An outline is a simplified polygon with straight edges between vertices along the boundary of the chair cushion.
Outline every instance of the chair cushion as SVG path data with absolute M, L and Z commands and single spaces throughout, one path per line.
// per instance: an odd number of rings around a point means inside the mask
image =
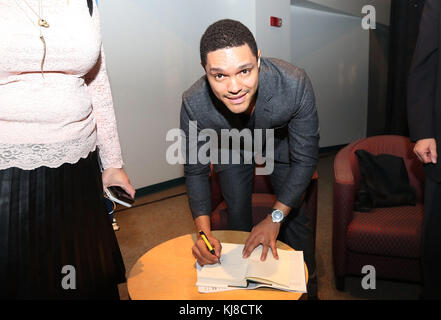
M 416 197 L 415 192 L 410 185 L 407 170 L 403 158 L 388 154 L 382 154 L 374 155 L 364 150 L 356 150 L 355 153 L 358 158 L 361 175 L 361 179 L 359 189 L 356 194 L 356 198 L 354 208 L 357 211 L 362 211 L 366 212 L 370 211 L 374 208 L 394 206 L 398 206 L 415 205 L 416 201 Z
M 418 203 L 416 206 L 407 206 L 383 208 L 378 208 L 368 213 L 354 212 L 353 220 L 349 224 L 347 232 L 347 248 L 352 251 L 360 253 L 399 257 L 420 258 L 420 251 L 421 235 L 423 216 L 423 205 Z
M 276 200 L 276 196 L 274 194 L 254 193 L 252 196 L 252 205 L 253 225 L 257 224 L 263 219 L 264 219 L 274 204 Z M 223 230 L 228 229 L 228 213 L 226 203 L 225 201 L 222 201 L 216 208 L 212 213 L 211 220 L 211 224 L 212 230 Z

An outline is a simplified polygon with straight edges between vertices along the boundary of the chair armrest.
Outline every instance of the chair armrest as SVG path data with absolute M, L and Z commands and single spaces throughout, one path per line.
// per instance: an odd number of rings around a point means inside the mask
M 312 218 L 312 224 L 311 226 L 313 231 L 314 249 L 316 245 L 316 231 L 317 221 L 318 199 L 318 175 L 316 170 L 308 187 L 305 192 L 304 199 L 304 204 L 308 213 L 306 214 Z
M 211 203 L 211 210 L 214 211 L 219 204 L 224 200 L 222 194 L 219 178 L 219 176 L 214 170 L 212 164 L 211 168 L 210 177 L 209 175 L 210 183 Z
M 337 275 L 344 275 L 346 268 L 346 239 L 348 226 L 353 217 L 355 186 L 352 184 L 342 184 L 334 182 L 333 191 L 333 232 L 332 236 L 333 254 L 334 270 Z
M 339 151 L 336 156 L 334 162 L 334 178 L 333 199 L 334 219 L 343 228 L 342 232 L 346 233 L 346 229 L 353 217 L 353 211 L 355 195 L 357 189 L 359 185 L 359 175 L 355 174 L 354 170 L 358 170 L 358 163 L 353 154 L 353 147 L 360 141 L 355 141 Z
M 333 237 L 332 241 L 333 245 L 333 257 L 334 271 L 336 275 L 344 275 L 346 270 L 346 236 L 348 226 L 353 217 L 353 211 L 356 188 L 358 184 L 357 177 L 354 173 L 354 165 L 351 161 L 353 147 L 359 141 L 356 141 L 341 149 L 337 154 L 334 161 L 334 174 L 333 197 Z
M 360 140 L 354 142 L 341 149 L 337 154 L 334 161 L 334 174 L 335 182 L 342 184 L 352 184 L 356 183 L 356 177 L 353 171 L 354 170 L 353 163 L 350 162 L 353 156 L 353 152 L 352 151 L 354 147 Z

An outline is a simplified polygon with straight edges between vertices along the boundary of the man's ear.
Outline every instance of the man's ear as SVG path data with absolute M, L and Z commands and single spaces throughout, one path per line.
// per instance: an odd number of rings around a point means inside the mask
M 258 61 L 258 68 L 260 68 L 260 64 L 261 52 L 262 51 L 258 50 L 257 63 Z
M 202 60 L 200 63 L 203 69 L 204 69 L 204 73 L 206 71 L 205 68 L 205 67 L 202 62 Z

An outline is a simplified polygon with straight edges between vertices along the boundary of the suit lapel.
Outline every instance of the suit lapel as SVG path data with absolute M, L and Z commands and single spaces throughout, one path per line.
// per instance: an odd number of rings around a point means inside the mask
M 270 102 L 273 94 L 273 88 L 271 78 L 271 73 L 269 69 L 266 65 L 263 58 L 261 60 L 261 66 L 259 76 L 259 81 L 258 94 L 255 109 L 255 129 L 266 129 L 271 128 L 271 123 L 273 111 L 273 107 Z
M 255 108 L 255 129 L 262 129 L 262 146 L 266 145 L 266 129 L 271 128 L 273 112 L 273 106 L 270 102 L 272 97 L 273 91 L 272 81 L 271 77 L 271 73 L 269 69 L 266 65 L 263 58 L 261 60 L 261 66 L 259 76 L 258 95 Z

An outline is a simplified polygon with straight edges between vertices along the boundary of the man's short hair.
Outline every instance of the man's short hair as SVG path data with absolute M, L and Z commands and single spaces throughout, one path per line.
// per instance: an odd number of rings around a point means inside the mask
M 202 37 L 200 43 L 200 50 L 201 62 L 205 68 L 208 53 L 220 49 L 238 47 L 247 43 L 256 59 L 258 55 L 257 45 L 253 35 L 249 29 L 244 25 L 241 22 L 229 19 L 223 19 L 212 24 L 207 28 Z

